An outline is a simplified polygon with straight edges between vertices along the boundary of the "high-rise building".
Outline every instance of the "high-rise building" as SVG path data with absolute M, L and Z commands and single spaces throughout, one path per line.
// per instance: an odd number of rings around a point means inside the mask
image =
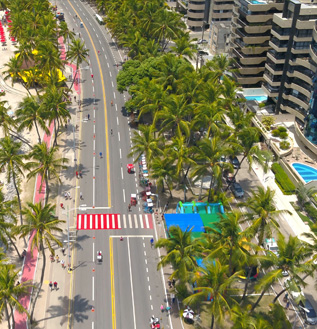
M 272 37 L 270 43 L 271 48 L 267 55 L 267 61 L 265 67 L 264 77 L 265 81 L 262 87 L 276 104 L 276 114 L 283 110 L 293 114 L 299 119 L 304 121 L 309 110 L 314 81 L 314 76 L 316 72 L 316 56 L 313 50 L 312 41 L 313 30 L 315 26 L 317 17 L 317 3 L 303 3 L 305 1 L 291 0 L 286 2 L 282 13 L 275 14 L 273 18 L 272 32 Z
M 263 76 L 265 65 L 267 51 L 271 49 L 270 43 L 273 15 L 283 11 L 283 0 L 235 0 L 233 12 L 232 26 L 230 46 L 230 56 L 235 59 L 237 71 L 234 74 L 237 81 L 241 86 L 247 88 L 260 87 L 264 80 Z

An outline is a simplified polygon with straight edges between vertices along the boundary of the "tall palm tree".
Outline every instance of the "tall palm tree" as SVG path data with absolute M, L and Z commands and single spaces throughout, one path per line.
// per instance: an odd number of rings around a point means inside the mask
M 304 185 L 302 184 L 297 187 L 295 192 L 297 196 L 297 201 L 301 208 L 303 208 L 304 204 L 307 202 L 309 202 L 310 198 L 311 198 L 317 193 L 317 189 L 313 187 L 308 188 Z
M 8 183 L 12 180 L 16 191 L 19 206 L 20 214 L 20 219 L 21 225 L 23 224 L 22 211 L 22 207 L 20 195 L 19 185 L 20 177 L 24 175 L 23 171 L 24 171 L 26 167 L 25 163 L 26 155 L 21 153 L 21 149 L 22 143 L 14 141 L 8 136 L 0 140 L 0 171 L 6 172 L 6 179 Z
M 286 210 L 277 210 L 274 203 L 274 199 L 275 191 L 269 188 L 268 187 L 266 191 L 263 187 L 258 186 L 256 191 L 251 191 L 251 196 L 247 200 L 247 201 L 240 204 L 250 209 L 250 212 L 245 214 L 244 217 L 252 222 L 251 226 L 248 228 L 253 234 L 257 234 L 258 240 L 258 246 L 263 245 L 264 239 L 266 237 L 271 237 L 274 230 L 279 232 L 279 225 L 277 221 L 277 217 L 281 214 L 290 212 Z
M 151 125 L 139 125 L 139 131 L 135 131 L 132 138 L 132 142 L 133 146 L 132 145 L 131 151 L 128 155 L 128 157 L 134 157 L 136 163 L 141 155 L 145 154 L 148 166 L 151 166 L 151 163 L 154 157 L 161 155 L 163 153 L 159 146 L 159 140 L 154 137 L 155 127 Z
M 192 60 L 197 51 L 197 47 L 193 42 L 196 40 L 190 40 L 188 31 L 181 36 L 181 37 L 176 39 L 175 42 L 175 46 L 172 46 L 171 49 L 178 57 L 187 57 Z
M 19 103 L 19 107 L 16 113 L 17 120 L 19 124 L 18 131 L 22 131 L 27 128 L 30 132 L 33 128 L 35 126 L 38 137 L 39 143 L 41 143 L 41 138 L 39 130 L 39 127 L 44 130 L 48 136 L 50 132 L 46 125 L 45 120 L 43 117 L 42 109 L 39 103 L 39 101 L 32 96 L 27 96 Z
M 10 264 L 1 264 L 0 269 L 0 312 L 1 314 L 5 313 L 8 324 L 8 328 L 15 328 L 14 309 L 21 313 L 26 313 L 28 316 L 28 312 L 19 301 L 19 298 L 30 294 L 31 287 L 34 287 L 30 282 L 26 281 L 18 285 L 16 284 L 19 279 L 20 274 L 20 269 L 16 270 L 14 265 Z
M 0 101 L 0 126 L 3 131 L 4 136 L 9 136 L 10 132 L 12 132 L 12 128 L 16 128 L 18 126 L 17 125 L 14 119 L 8 113 L 8 112 L 10 109 L 10 107 L 6 106 L 7 102 L 5 101 Z
M 84 43 L 79 39 L 73 39 L 69 49 L 67 53 L 66 59 L 76 63 L 76 73 L 73 80 L 71 85 L 70 88 L 71 89 L 76 78 L 78 71 L 80 65 L 84 62 L 88 63 L 88 62 L 87 58 L 89 54 L 89 50 L 85 47 Z
M 169 264 L 173 266 L 174 271 L 171 277 L 177 279 L 182 283 L 188 282 L 189 279 L 192 275 L 197 266 L 197 262 L 196 257 L 200 257 L 200 247 L 197 241 L 192 239 L 191 235 L 192 229 L 187 228 L 184 232 L 179 226 L 171 226 L 168 231 L 168 238 L 160 238 L 155 245 L 156 248 L 166 248 L 166 255 L 163 256 L 158 264 L 158 269 L 165 266 Z
M 52 244 L 57 244 L 58 246 L 62 246 L 62 243 L 59 238 L 56 237 L 56 232 L 61 234 L 63 230 L 59 227 L 62 223 L 66 222 L 58 219 L 55 215 L 55 205 L 47 204 L 44 207 L 41 202 L 36 204 L 28 202 L 26 207 L 23 211 L 25 218 L 26 224 L 20 227 L 21 237 L 25 237 L 34 232 L 34 236 L 31 242 L 31 251 L 33 252 L 34 248 L 37 248 L 42 254 L 43 260 L 43 264 L 41 273 L 40 282 L 34 300 L 33 305 L 30 316 L 31 324 L 33 320 L 33 316 L 37 299 L 41 290 L 44 278 L 45 269 L 46 265 L 46 261 L 45 246 L 47 246 L 52 255 L 54 252 Z
M 61 159 L 58 155 L 59 149 L 55 146 L 49 148 L 45 142 L 43 142 L 34 146 L 28 157 L 31 161 L 27 163 L 26 168 L 30 171 L 27 175 L 27 179 L 34 177 L 38 174 L 40 174 L 42 178 L 40 189 L 42 189 L 43 184 L 45 181 L 46 189 L 46 196 L 45 203 L 48 203 L 50 189 L 49 188 L 49 180 L 52 176 L 59 182 L 61 182 L 59 174 L 60 170 L 68 167 L 64 164 L 68 164 L 68 159 L 63 157 Z
M 210 304 L 210 312 L 212 315 L 210 328 L 213 329 L 215 322 L 221 324 L 222 324 L 226 315 L 231 316 L 233 305 L 237 304 L 236 300 L 231 296 L 237 293 L 237 289 L 232 288 L 232 284 L 237 280 L 237 276 L 242 273 L 238 272 L 228 277 L 228 265 L 223 265 L 217 260 L 203 262 L 204 266 L 195 271 L 197 272 L 196 281 L 197 286 L 194 289 L 195 293 L 183 300 L 183 304 L 195 304 L 204 300 L 211 295 L 212 301 Z

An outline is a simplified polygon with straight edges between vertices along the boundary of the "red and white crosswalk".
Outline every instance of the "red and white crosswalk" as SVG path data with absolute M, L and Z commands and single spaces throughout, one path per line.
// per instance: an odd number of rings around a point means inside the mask
M 153 219 L 151 214 L 115 214 L 77 214 L 77 230 L 102 230 L 115 229 L 130 228 L 153 229 Z

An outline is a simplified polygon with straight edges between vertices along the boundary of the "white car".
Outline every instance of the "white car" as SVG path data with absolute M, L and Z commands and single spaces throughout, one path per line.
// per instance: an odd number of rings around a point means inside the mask
M 274 238 L 267 238 L 269 239 L 265 239 L 264 246 L 264 248 L 272 252 L 276 255 L 278 256 L 279 255 L 278 251 L 278 247 L 276 242 Z

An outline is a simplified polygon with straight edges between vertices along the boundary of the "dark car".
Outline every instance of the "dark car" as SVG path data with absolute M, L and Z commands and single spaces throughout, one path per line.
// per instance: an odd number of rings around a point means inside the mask
M 240 184 L 236 182 L 234 182 L 233 184 L 232 182 L 231 189 L 232 192 L 236 198 L 242 198 L 244 196 L 244 192 Z
M 241 168 L 240 167 L 240 163 L 237 157 L 235 155 L 234 157 L 232 156 L 229 157 L 231 163 L 235 169 Z
M 317 324 L 317 316 L 316 312 L 311 304 L 307 298 L 305 301 L 305 302 L 300 301 L 299 304 L 300 307 L 299 308 L 300 312 L 302 315 L 305 322 L 306 323 L 312 325 L 313 325 Z

